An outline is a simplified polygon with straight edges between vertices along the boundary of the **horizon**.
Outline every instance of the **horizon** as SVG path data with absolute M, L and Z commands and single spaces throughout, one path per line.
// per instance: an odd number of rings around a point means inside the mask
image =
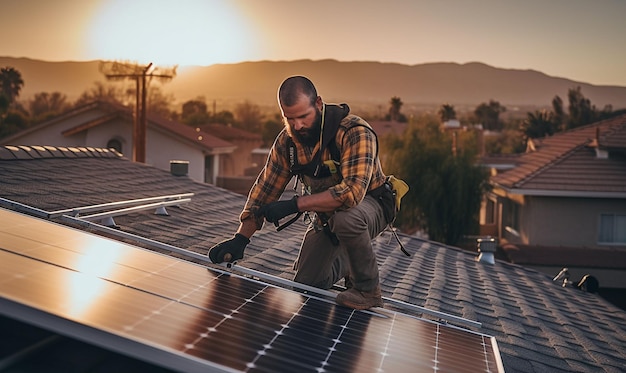
M 518 71 L 533 71 L 547 76 L 553 78 L 570 80 L 577 83 L 590 85 L 600 87 L 611 87 L 626 88 L 626 82 L 624 85 L 610 84 L 597 84 L 580 81 L 575 80 L 567 77 L 550 75 L 542 71 L 531 69 L 505 68 L 494 66 L 484 62 L 478 61 L 472 61 L 461 63 L 450 61 L 440 61 L 419 63 L 411 65 L 397 62 L 387 62 L 363 60 L 356 60 L 344 61 L 331 58 L 315 59 L 305 58 L 290 60 L 254 60 L 225 63 L 220 62 L 208 65 L 162 65 L 157 67 L 162 68 L 169 68 L 176 67 L 178 72 L 182 69 L 195 67 L 200 68 L 221 65 L 232 65 L 248 63 L 267 62 L 287 62 L 310 61 L 314 62 L 327 61 L 334 61 L 346 63 L 370 63 L 393 64 L 411 67 L 415 66 L 445 64 L 453 64 L 461 66 L 475 64 L 481 64 L 498 69 Z M 0 56 L 0 58 L 5 58 L 24 59 L 48 63 L 81 63 L 108 61 L 112 62 L 133 63 L 141 64 L 136 61 L 105 60 L 103 59 L 77 60 L 47 60 L 34 58 L 23 56 L 19 57 L 9 56 Z
M 549 2 L 481 0 L 469 3 L 459 0 L 437 1 L 423 0 L 415 1 L 391 0 L 384 3 L 372 0 L 358 2 L 321 0 L 313 6 L 282 0 L 251 1 L 247 0 L 161 0 L 125 2 L 121 0 L 101 0 L 97 1 L 63 0 L 42 3 L 36 0 L 0 0 L 0 32 L 11 37 L 3 39 L 3 56 L 51 62 L 131 61 L 181 67 L 268 61 L 335 60 L 342 62 L 367 62 L 394 63 L 411 66 L 433 63 L 481 63 L 501 69 L 532 70 L 551 76 L 594 85 L 626 87 L 626 40 L 626 23 L 620 20 L 626 13 L 626 2 L 600 0 L 593 3 L 553 0 Z

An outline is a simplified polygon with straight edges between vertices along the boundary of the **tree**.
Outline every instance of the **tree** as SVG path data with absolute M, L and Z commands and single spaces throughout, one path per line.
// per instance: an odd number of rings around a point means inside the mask
M 501 122 L 499 117 L 501 113 L 505 112 L 506 108 L 498 103 L 500 102 L 494 100 L 490 100 L 488 104 L 486 103 L 482 103 L 475 109 L 474 113 L 478 122 L 482 123 L 484 129 L 494 131 L 498 131 L 503 129 L 503 123 Z
M 566 115 L 564 109 L 562 99 L 558 95 L 553 98 L 552 103 L 552 109 L 553 107 L 552 115 L 552 119 L 557 131 L 561 131 L 565 129 Z
M 438 112 L 438 114 L 442 122 L 446 122 L 450 120 L 456 119 L 456 112 L 453 105 L 446 103 L 441 106 Z
M 537 111 L 527 113 L 527 118 L 522 123 L 521 130 L 526 139 L 531 139 L 540 138 L 553 135 L 554 133 L 558 131 L 558 126 L 555 122 L 553 113 L 546 110 L 535 110 Z
M 273 118 L 266 121 L 263 124 L 262 132 L 261 133 L 263 142 L 262 146 L 266 147 L 270 147 L 277 136 L 284 127 L 281 114 L 277 113 Z
M 521 136 L 519 129 L 511 130 L 513 129 L 505 129 L 493 136 L 489 136 L 485 138 L 485 150 L 487 154 L 515 154 L 522 153 L 526 150 L 526 145 Z
M 95 82 L 94 87 L 82 93 L 79 98 L 75 101 L 74 105 L 78 106 L 86 104 L 90 102 L 98 101 L 118 103 L 124 105 L 128 104 L 132 105 L 135 97 L 134 90 L 124 88 L 110 84 L 105 85 L 101 82 Z
M 24 84 L 24 82 L 19 71 L 12 67 L 4 67 L 0 69 L 0 94 L 4 95 L 8 100 L 10 104 L 14 102 L 19 95 L 21 89 Z
M 182 106 L 181 118 L 184 120 L 194 115 L 200 114 L 208 117 L 207 104 L 203 99 L 198 98 L 198 99 L 186 101 Z
M 175 101 L 174 96 L 171 94 L 166 95 L 159 87 L 153 86 L 148 87 L 147 108 L 147 112 L 150 114 L 157 115 L 168 119 L 172 119 L 173 115 L 172 111 L 170 107 L 170 103 Z
M 242 103 L 236 105 L 234 111 L 234 115 L 236 120 L 235 124 L 239 127 L 252 132 L 259 133 L 261 132 L 261 125 L 263 117 L 261 110 L 259 106 L 247 100 Z
M 400 97 L 395 96 L 390 99 L 390 105 L 388 114 L 385 119 L 387 120 L 401 122 L 405 122 L 407 121 L 406 117 L 400 111 L 403 103 Z
M 569 89 L 568 94 L 569 108 L 569 114 L 567 122 L 567 129 L 571 129 L 592 123 L 598 119 L 598 113 L 594 105 L 582 94 L 580 86 L 579 86 L 574 89 Z
M 398 225 L 407 230 L 418 228 L 424 229 L 431 239 L 453 245 L 458 243 L 465 234 L 476 234 L 478 229 L 478 221 L 481 199 L 488 175 L 485 170 L 476 164 L 476 150 L 465 146 L 454 157 L 451 149 L 452 145 L 450 137 L 441 131 L 436 116 L 427 116 L 419 119 L 417 123 L 411 123 L 402 136 L 389 135 L 382 140 L 382 150 L 385 155 L 383 163 L 387 173 L 394 174 L 401 178 L 410 186 L 410 190 L 403 200 L 398 219 Z
M 29 101 L 29 110 L 33 123 L 41 122 L 58 115 L 68 109 L 70 105 L 67 102 L 67 96 L 59 92 L 48 93 L 48 91 L 34 94 L 34 98 Z
M 29 119 L 25 112 L 21 110 L 10 110 L 1 117 L 0 118 L 0 139 L 4 138 L 19 132 L 29 127 L 30 123 Z
M 181 121 L 186 124 L 194 127 L 199 126 L 210 123 L 210 118 L 209 114 L 207 110 L 207 105 L 203 99 L 198 98 L 194 100 L 189 100 L 182 105 Z
M 21 104 L 16 101 L 24 82 L 19 71 L 11 67 L 0 68 L 0 139 L 18 132 L 26 128 L 31 124 Z
M 235 124 L 235 118 L 232 112 L 225 110 L 223 110 L 216 113 L 212 116 L 210 120 L 214 123 L 218 123 L 226 125 L 231 125 Z
M 2 123 L 2 119 L 6 114 L 8 112 L 10 103 L 9 98 L 5 95 L 1 93 L 0 94 L 0 124 Z

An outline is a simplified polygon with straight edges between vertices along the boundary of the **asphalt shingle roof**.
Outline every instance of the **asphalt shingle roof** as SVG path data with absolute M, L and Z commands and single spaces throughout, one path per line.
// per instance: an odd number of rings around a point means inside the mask
M 402 234 L 400 238 L 412 256 L 408 258 L 399 250 L 397 242 L 386 232 L 374 241 L 380 269 L 382 288 L 385 296 L 480 322 L 483 326 L 477 331 L 496 337 L 506 372 L 622 372 L 626 370 L 626 313 L 598 296 L 572 288 L 564 288 L 543 273 L 498 260 L 492 265 L 475 260 L 476 254 L 438 243 Z M 153 211 L 138 212 L 115 218 L 120 230 L 204 254 L 210 246 L 230 236 L 238 226 L 237 217 L 245 202 L 245 197 L 211 185 L 199 183 L 143 164 L 135 163 L 108 151 L 84 148 L 70 149 L 35 147 L 0 147 L 0 197 L 48 211 L 133 199 L 193 192 L 192 202 L 168 208 L 169 216 L 154 215 Z M 254 236 L 240 265 L 285 278 L 293 277 L 292 264 L 297 255 L 304 225 L 297 223 L 278 233 L 270 224 Z

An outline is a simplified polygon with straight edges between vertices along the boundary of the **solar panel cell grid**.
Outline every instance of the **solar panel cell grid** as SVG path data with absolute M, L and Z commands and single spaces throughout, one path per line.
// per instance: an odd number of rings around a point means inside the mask
M 0 209 L 0 218 L 12 223 L 0 229 L 0 300 L 4 304 L 29 308 L 54 316 L 60 324 L 48 326 L 60 333 L 71 329 L 78 339 L 95 333 L 99 344 L 119 352 L 132 354 L 136 351 L 137 358 L 160 362 L 164 367 L 186 371 L 247 371 L 251 372 L 302 371 L 334 372 L 497 371 L 490 337 L 393 312 L 363 312 L 340 307 L 323 299 L 200 266 L 69 228 Z M 134 348 L 124 348 L 120 341 Z

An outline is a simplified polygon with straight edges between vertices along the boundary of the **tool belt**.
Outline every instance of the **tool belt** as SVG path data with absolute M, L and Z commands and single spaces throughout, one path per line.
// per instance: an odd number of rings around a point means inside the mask
M 408 190 L 408 186 L 402 180 L 398 179 L 391 175 L 385 181 L 382 185 L 366 193 L 378 200 L 383 210 L 383 214 L 388 225 L 392 225 L 399 211 L 400 202 L 401 198 L 405 195 Z M 330 216 L 324 213 L 316 213 L 314 224 L 315 231 L 323 231 L 330 239 L 335 246 L 340 243 L 336 235 L 330 228 L 328 223 Z
M 408 192 L 408 185 L 403 181 L 390 174 L 382 185 L 368 192 L 368 194 L 377 199 L 380 203 L 383 209 L 384 215 L 388 224 L 392 224 L 395 220 L 396 216 L 400 209 L 401 198 Z

